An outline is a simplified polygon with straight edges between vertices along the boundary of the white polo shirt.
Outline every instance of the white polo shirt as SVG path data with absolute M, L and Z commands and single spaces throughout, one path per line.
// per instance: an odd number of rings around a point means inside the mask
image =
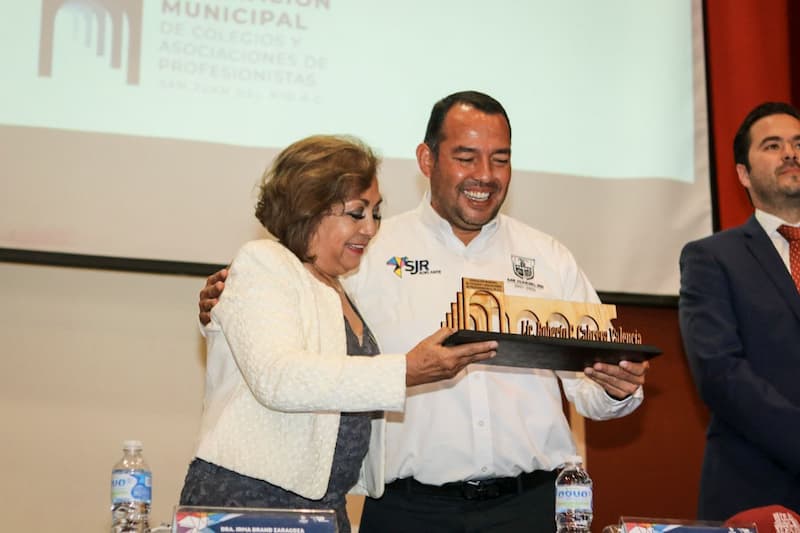
M 409 388 L 405 413 L 387 413 L 387 482 L 408 477 L 433 485 L 462 480 L 515 476 L 523 472 L 554 469 L 576 450 L 562 407 L 557 377 L 561 378 L 567 397 L 584 416 L 597 420 L 626 416 L 643 402 L 642 390 L 622 401 L 613 400 L 601 387 L 580 373 L 471 365 L 451 380 Z M 461 287 L 461 277 L 504 281 L 506 293 L 539 298 L 599 302 L 596 292 L 567 249 L 551 237 L 502 214 L 482 228 L 482 232 L 466 246 L 453 234 L 450 225 L 431 208 L 429 192 L 416 209 L 386 220 L 365 255 L 358 271 L 345 280 L 346 287 L 385 353 L 404 353 L 438 329 Z

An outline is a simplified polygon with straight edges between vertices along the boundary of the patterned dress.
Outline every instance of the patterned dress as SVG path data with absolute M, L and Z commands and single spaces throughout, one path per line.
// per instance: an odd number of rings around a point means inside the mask
M 361 466 L 369 445 L 372 418 L 380 413 L 361 412 L 357 413 L 341 413 L 340 423 L 329 482 L 325 495 L 320 500 L 311 500 L 262 480 L 249 477 L 197 458 L 190 465 L 180 499 L 180 504 L 213 507 L 296 508 L 311 509 L 333 509 L 336 513 L 339 533 L 351 533 L 350 523 L 347 517 L 345 495 L 356 484 Z M 361 343 L 345 319 L 348 354 L 352 356 L 373 356 L 379 353 L 378 345 L 363 319 L 363 339 Z

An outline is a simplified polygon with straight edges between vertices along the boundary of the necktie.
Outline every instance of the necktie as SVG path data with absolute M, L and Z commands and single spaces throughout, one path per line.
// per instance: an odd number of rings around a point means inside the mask
M 777 228 L 777 231 L 790 243 L 790 271 L 795 284 L 800 292 L 800 227 L 794 227 L 786 225 L 782 225 Z

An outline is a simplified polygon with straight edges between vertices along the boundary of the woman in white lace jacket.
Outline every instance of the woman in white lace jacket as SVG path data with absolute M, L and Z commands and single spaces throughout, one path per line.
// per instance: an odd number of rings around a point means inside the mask
M 352 489 L 378 497 L 383 491 L 383 422 L 377 411 L 403 409 L 406 386 L 449 378 L 470 362 L 492 356 L 496 344 L 490 342 L 444 348 L 441 343 L 452 332 L 443 328 L 405 354 L 378 354 L 377 343 L 339 283 L 339 276 L 357 268 L 364 250 L 379 228 L 381 199 L 376 176 L 378 161 L 370 149 L 357 139 L 331 136 L 314 136 L 294 143 L 279 154 L 263 180 L 256 216 L 277 240 L 251 241 L 242 247 L 231 266 L 223 296 L 213 310 L 206 333 L 208 348 L 205 402 L 199 444 L 181 495 L 181 504 L 232 507 L 330 508 L 336 511 L 340 531 L 348 531 L 344 494 Z

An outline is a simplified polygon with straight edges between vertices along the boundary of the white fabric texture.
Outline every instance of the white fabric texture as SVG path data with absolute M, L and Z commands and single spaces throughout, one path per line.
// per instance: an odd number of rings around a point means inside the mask
M 312 276 L 289 250 L 274 241 L 263 240 L 249 242 L 240 250 L 232 264 L 224 293 L 212 312 L 212 322 L 205 330 L 208 345 L 205 402 L 197 457 L 251 477 L 259 478 L 308 498 L 317 499 L 324 495 L 329 478 L 341 411 L 402 410 L 405 396 L 405 355 L 383 355 L 379 357 L 348 357 L 342 308 L 338 294 Z M 370 472 L 362 469 L 361 491 L 376 496 L 383 492 L 383 420 L 373 423 L 370 454 L 364 462 L 372 465 Z
M 439 327 L 461 287 L 461 276 L 505 282 L 505 293 L 539 298 L 599 302 L 596 293 L 569 251 L 553 238 L 502 214 L 481 229 L 481 233 L 466 246 L 454 235 L 449 224 L 431 208 L 429 192 L 416 209 L 386 220 L 367 252 L 358 271 L 344 280 L 347 290 L 372 330 L 383 352 L 405 352 Z M 453 379 L 409 389 L 404 414 L 387 413 L 387 481 L 409 477 L 434 486 L 453 481 L 512 476 L 535 470 L 553 470 L 576 450 L 562 407 L 557 376 L 553 371 L 471 365 Z M 626 416 L 643 401 L 642 389 L 621 402 L 611 398 L 601 387 L 580 373 L 558 372 L 567 397 L 583 415 L 596 420 Z M 512 257 L 524 258 L 534 271 L 530 279 L 514 274 Z

